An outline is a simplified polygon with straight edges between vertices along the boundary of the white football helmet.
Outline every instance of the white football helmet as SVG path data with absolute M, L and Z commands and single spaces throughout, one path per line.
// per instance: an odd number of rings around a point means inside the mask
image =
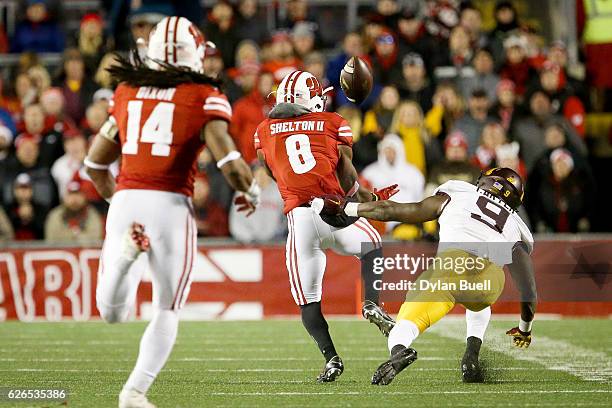
M 163 18 L 151 32 L 149 37 L 148 48 L 146 52 L 146 62 L 149 67 L 153 69 L 162 69 L 160 62 L 166 63 L 175 66 L 188 68 L 195 72 L 201 73 L 203 70 L 203 62 L 206 46 L 203 35 L 197 27 L 191 22 L 187 18 L 175 16 Z
M 276 103 L 294 103 L 302 106 L 313 112 L 321 112 L 325 110 L 326 97 L 323 95 L 332 87 L 323 90 L 319 81 L 315 76 L 308 72 L 304 71 L 294 71 L 283 78 L 276 91 Z

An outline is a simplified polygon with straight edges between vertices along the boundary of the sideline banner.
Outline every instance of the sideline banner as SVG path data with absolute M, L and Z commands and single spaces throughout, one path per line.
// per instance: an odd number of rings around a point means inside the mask
M 279 245 L 249 247 L 233 245 L 208 247 L 200 245 L 192 275 L 193 279 L 190 296 L 181 314 L 182 319 L 256 319 L 299 314 L 299 309 L 292 300 L 285 263 L 285 248 Z M 0 320 L 45 321 L 70 320 L 85 321 L 100 316 L 94 304 L 100 248 L 53 247 L 0 250 Z M 328 252 L 323 295 L 324 313 L 347 315 L 360 313 L 360 291 L 359 260 Z M 603 255 L 612 253 L 612 241 L 579 242 L 581 248 L 587 248 L 578 258 L 582 265 L 572 277 L 578 286 L 593 280 L 597 286 L 609 283 L 612 277 L 609 266 L 611 257 Z M 538 242 L 533 256 L 539 286 L 555 285 L 554 276 L 559 267 L 559 260 L 567 256 L 569 250 L 575 251 L 576 246 L 566 241 Z M 606 316 L 612 315 L 612 302 L 600 301 L 568 301 L 544 299 L 537 312 L 571 315 Z M 151 282 L 145 256 L 141 256 L 133 266 L 135 273 L 142 273 L 142 279 L 133 313 L 134 318 L 148 318 L 151 314 Z M 519 313 L 513 286 L 506 272 L 506 288 L 500 302 L 493 306 L 496 313 Z M 394 300 L 385 304 L 388 310 L 396 312 L 401 302 Z M 462 308 L 456 307 L 455 313 L 463 313 Z

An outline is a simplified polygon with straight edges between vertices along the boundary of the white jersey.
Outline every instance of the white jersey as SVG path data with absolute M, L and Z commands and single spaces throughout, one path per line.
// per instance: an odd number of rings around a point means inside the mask
M 505 265 L 512 262 L 512 248 L 516 242 L 524 242 L 530 254 L 533 248 L 533 237 L 527 226 L 517 213 L 500 199 L 478 188 L 474 185 L 463 181 L 452 180 L 443 184 L 435 190 L 434 194 L 446 194 L 451 198 L 445 206 L 438 220 L 440 228 L 440 242 L 439 251 L 443 249 L 456 248 L 462 249 L 479 256 L 485 257 L 499 265 Z

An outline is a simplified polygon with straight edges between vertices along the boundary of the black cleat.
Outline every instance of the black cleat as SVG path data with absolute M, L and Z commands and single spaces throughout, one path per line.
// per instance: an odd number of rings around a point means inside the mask
M 484 376 L 478 360 L 478 357 L 473 354 L 465 353 L 461 363 L 462 381 L 465 383 L 484 383 Z
M 362 307 L 362 316 L 366 319 L 371 323 L 375 324 L 379 329 L 384 336 L 388 337 L 390 332 L 394 327 L 396 322 L 391 318 L 383 308 L 370 300 L 366 300 Z
M 379 366 L 372 377 L 371 384 L 376 385 L 386 385 L 390 384 L 397 374 L 398 374 L 415 361 L 417 360 L 417 352 L 411 348 L 406 348 L 392 355 L 390 359 Z
M 325 365 L 323 370 L 317 378 L 317 382 L 323 383 L 326 382 L 333 382 L 343 373 L 344 369 L 344 365 L 340 357 L 336 355 L 329 360 Z

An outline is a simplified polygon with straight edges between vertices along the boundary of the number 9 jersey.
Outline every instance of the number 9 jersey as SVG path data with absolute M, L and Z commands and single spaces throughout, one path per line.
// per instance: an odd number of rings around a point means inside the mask
M 190 197 L 193 193 L 193 182 L 197 167 L 197 158 L 204 146 L 200 136 L 202 128 L 211 120 L 223 120 L 229 122 L 232 114 L 231 107 L 225 96 L 216 87 L 206 84 L 185 83 L 173 88 L 135 87 L 120 83 L 115 92 L 110 107 L 111 120 L 115 120 L 118 131 L 115 142 L 121 143 L 121 166 L 117 181 L 116 190 L 133 189 L 157 190 L 180 193 Z
M 518 242 L 523 242 L 530 254 L 533 248 L 533 236 L 524 222 L 517 213 L 500 199 L 472 184 L 463 181 L 451 180 L 439 186 L 433 194 L 447 195 L 450 199 L 446 204 L 438 220 L 440 228 L 440 236 L 439 253 L 445 249 L 462 249 L 479 256 L 485 257 L 501 266 L 512 263 L 512 247 Z
M 294 208 L 309 202 L 312 198 L 328 194 L 346 195 L 337 179 L 336 170 L 339 159 L 339 146 L 344 145 L 352 147 L 352 131 L 347 121 L 337 113 L 327 112 L 314 112 L 288 118 L 266 119 L 259 125 L 254 136 L 256 150 L 263 150 L 266 162 L 276 181 L 285 204 L 284 209 L 285 214 Z

